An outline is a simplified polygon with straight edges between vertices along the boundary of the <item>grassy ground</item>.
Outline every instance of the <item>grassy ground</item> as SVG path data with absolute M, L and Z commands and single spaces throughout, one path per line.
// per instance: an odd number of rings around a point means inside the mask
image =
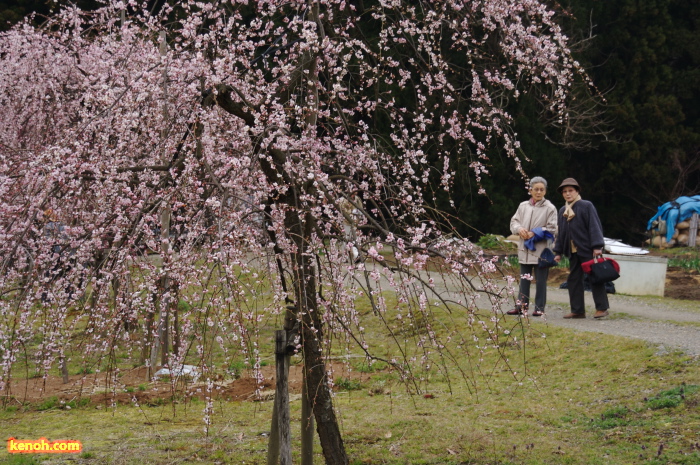
M 516 322 L 511 329 L 521 342 L 504 346 L 508 367 L 492 353 L 479 362 L 483 375 L 465 382 L 453 371 L 448 379 L 436 369 L 424 375 L 431 381 L 419 395 L 409 395 L 394 373 L 384 370 L 373 372 L 370 380 L 336 379 L 338 389 L 335 402 L 351 464 L 442 464 L 453 465 L 472 464 L 700 464 L 700 360 L 678 353 L 661 354 L 643 342 L 592 333 L 579 333 L 534 322 L 531 328 L 520 328 Z M 195 398 L 174 403 L 166 392 L 162 402 L 139 406 L 74 403 L 69 408 L 55 400 L 21 406 L 12 403 L 0 413 L 0 432 L 8 439 L 76 439 L 84 445 L 82 454 L 58 455 L 10 454 L 0 449 L 0 463 L 21 464 L 265 464 L 273 400 L 254 402 L 215 402 L 208 431 L 203 420 L 206 403 Z M 292 400 L 294 464 L 299 462 L 300 400 Z M 260 345 L 261 354 L 272 354 L 272 333 L 280 322 L 266 321 L 258 328 L 267 344 Z M 370 345 L 382 351 L 387 344 L 386 329 L 368 326 L 366 332 Z M 121 348 L 116 357 L 123 368 L 134 367 L 133 353 Z M 434 327 L 451 328 L 464 323 L 447 317 Z M 316 445 L 315 464 L 324 463 L 320 447 Z M 245 371 L 229 360 L 229 372 Z M 222 354 L 214 353 L 211 362 L 221 362 Z M 85 367 L 70 365 L 71 374 Z
M 351 464 L 700 464 L 700 361 L 679 353 L 661 354 L 643 342 L 590 333 L 579 333 L 534 323 L 523 346 L 509 348 L 511 370 L 493 362 L 493 371 L 468 387 L 464 382 L 447 383 L 445 378 L 434 372 L 428 393 L 410 397 L 392 373 L 385 371 L 373 373 L 371 380 L 361 383 L 344 380 L 335 399 Z M 88 405 L 40 410 L 36 406 L 12 407 L 0 412 L 0 430 L 7 438 L 32 439 L 77 439 L 83 443 L 83 453 L 76 455 L 13 455 L 0 450 L 0 462 L 14 464 L 166 464 L 189 463 L 226 464 L 265 464 L 272 402 L 216 402 L 208 435 L 203 424 L 204 401 L 195 400 L 151 407 L 122 406 L 111 407 Z M 291 402 L 295 459 L 298 464 L 300 401 Z M 315 464 L 324 463 L 320 450 L 316 445 Z

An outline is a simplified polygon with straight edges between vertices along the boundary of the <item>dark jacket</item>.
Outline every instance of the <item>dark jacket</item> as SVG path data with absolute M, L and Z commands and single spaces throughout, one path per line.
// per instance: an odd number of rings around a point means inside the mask
M 586 257 L 592 257 L 594 249 L 602 249 L 604 245 L 604 240 L 601 222 L 594 206 L 591 202 L 584 200 L 579 200 L 572 206 L 575 216 L 571 221 L 567 221 L 563 214 L 565 210 L 565 206 L 560 208 L 558 215 L 558 233 L 554 247 L 553 252 L 557 255 L 571 256 L 571 249 L 570 244 L 572 239 L 577 249 L 577 252 Z

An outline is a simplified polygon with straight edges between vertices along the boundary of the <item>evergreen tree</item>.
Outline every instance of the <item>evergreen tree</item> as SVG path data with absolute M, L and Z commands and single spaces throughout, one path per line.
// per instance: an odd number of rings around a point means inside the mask
M 612 120 L 614 131 L 611 140 L 602 144 L 597 150 L 571 152 L 569 174 L 577 177 L 584 188 L 585 195 L 597 204 L 606 227 L 606 234 L 633 242 L 641 242 L 648 218 L 654 214 L 658 205 L 682 196 L 700 193 L 700 122 L 697 117 L 700 100 L 700 37 L 698 31 L 700 4 L 697 0 L 623 0 L 614 2 L 593 0 L 570 0 L 569 5 L 573 21 L 570 32 L 587 45 L 578 55 L 596 84 L 605 94 L 608 101 L 608 115 Z

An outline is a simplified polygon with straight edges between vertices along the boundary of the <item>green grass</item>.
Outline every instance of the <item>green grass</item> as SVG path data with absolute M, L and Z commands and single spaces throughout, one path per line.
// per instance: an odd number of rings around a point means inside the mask
M 359 390 L 363 388 L 361 381 L 345 377 L 341 377 L 335 380 L 335 385 L 341 390 L 346 391 L 350 391 Z
M 375 361 L 371 363 L 365 359 L 361 361 L 353 364 L 353 368 L 357 371 L 361 373 L 374 373 L 379 372 L 384 370 L 388 367 L 387 363 L 380 361 Z
M 645 401 L 650 409 L 672 408 L 677 407 L 685 402 L 687 397 L 685 396 L 691 396 L 697 392 L 700 388 L 700 386 L 694 385 L 683 385 L 676 388 L 660 392 L 655 396 Z
M 492 346 L 481 353 L 468 343 L 463 347 L 450 346 L 450 355 L 462 371 L 435 363 L 434 346 L 416 349 L 415 340 L 428 334 L 412 323 L 428 322 L 438 331 L 456 335 L 469 334 L 460 312 L 438 312 L 396 320 L 396 297 L 381 294 L 388 301 L 385 326 L 378 323 L 366 301 L 358 300 L 366 340 L 375 355 L 389 359 L 397 354 L 390 346 L 399 341 L 408 358 L 430 353 L 433 363 L 415 370 L 416 384 L 409 384 L 413 396 L 385 361 L 369 364 L 362 351 L 337 339 L 329 350 L 329 356 L 347 360 L 351 373 L 362 374 L 362 382 L 346 372 L 337 378 L 335 404 L 351 464 L 475 464 L 591 464 L 674 463 L 700 465 L 700 446 L 696 446 L 700 420 L 700 396 L 696 385 L 700 375 L 699 361 L 676 351 L 662 355 L 643 342 L 590 333 L 578 333 L 536 322 L 524 327 L 521 320 L 499 333 L 498 347 L 507 361 Z M 162 398 L 131 405 L 87 405 L 86 399 L 64 405 L 54 396 L 29 406 L 10 403 L 0 413 L 0 432 L 22 439 L 78 439 L 85 445 L 81 456 L 31 456 L 32 463 L 72 463 L 139 464 L 202 463 L 265 464 L 272 401 L 236 402 L 214 400 L 211 426 L 205 431 L 203 420 L 204 401 L 171 395 L 168 390 Z M 220 369 L 222 384 L 247 375 L 246 352 L 226 353 L 215 346 L 205 360 Z M 259 357 L 273 360 L 273 332 L 281 323 L 270 318 L 259 326 Z M 294 462 L 299 463 L 300 401 L 292 400 L 291 409 Z M 137 353 L 124 346 L 114 347 L 114 366 L 133 368 Z M 79 359 L 68 363 L 71 374 L 85 367 L 106 370 L 100 363 L 88 364 Z M 151 389 L 148 383 L 129 386 L 126 391 L 137 395 Z M 18 459 L 0 450 L 0 463 Z M 319 445 L 315 446 L 315 463 L 324 463 Z
M 690 270 L 700 271 L 700 258 L 670 258 L 668 261 L 668 266 L 674 266 L 679 267 Z
M 509 347 L 509 369 L 487 355 L 481 366 L 485 376 L 477 376 L 471 384 L 460 383 L 458 375 L 450 382 L 434 370 L 427 395 L 409 395 L 397 376 L 386 369 L 366 372 L 370 380 L 362 383 L 350 377 L 336 379 L 336 385 L 342 389 L 334 398 L 351 464 L 431 465 L 552 464 L 700 464 L 697 432 L 700 428 L 700 393 L 696 383 L 700 376 L 699 360 L 677 352 L 657 356 L 655 348 L 640 341 L 550 327 L 538 322 L 525 335 L 524 352 Z M 215 402 L 209 434 L 205 433 L 202 418 L 203 402 L 154 403 L 144 407 L 124 406 L 97 409 L 95 405 L 69 410 L 58 408 L 58 402 L 47 399 L 44 410 L 34 407 L 0 411 L 0 428 L 6 435 L 24 439 L 79 439 L 85 448 L 80 456 L 30 456 L 36 462 L 6 462 L 18 459 L 0 450 L 0 463 L 98 463 L 141 464 L 200 463 L 266 464 L 267 439 L 273 402 Z M 294 462 L 299 463 L 300 401 L 292 400 L 291 409 Z M 315 463 L 324 463 L 320 448 L 316 443 Z M 546 333 L 547 338 L 531 337 L 539 331 Z M 359 362 L 351 371 L 358 372 Z
M 35 456 L 24 454 L 20 454 L 12 456 L 6 457 L 6 461 L 1 462 L 7 465 L 40 465 L 41 463 L 37 457 Z
M 56 396 L 52 396 L 45 399 L 36 406 L 36 409 L 41 411 L 44 410 L 48 410 L 56 408 L 59 406 L 59 401 L 57 397 Z
M 700 248 L 697 246 L 692 248 L 688 247 L 682 247 L 662 249 L 655 248 L 653 249 L 654 253 L 668 258 L 668 266 L 672 266 L 684 268 L 690 270 L 700 271 Z

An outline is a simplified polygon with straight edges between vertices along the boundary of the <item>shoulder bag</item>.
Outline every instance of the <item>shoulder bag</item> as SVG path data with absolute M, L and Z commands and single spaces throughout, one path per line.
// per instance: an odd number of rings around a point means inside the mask
M 607 258 L 601 256 L 601 257 L 582 263 L 582 270 L 589 275 L 589 279 L 592 284 L 600 284 L 613 281 L 620 277 L 619 270 L 619 265 L 615 260 Z
M 538 258 L 538 268 L 546 268 L 553 267 L 559 264 L 554 260 L 555 256 L 552 250 L 548 248 L 544 248 L 542 252 Z

